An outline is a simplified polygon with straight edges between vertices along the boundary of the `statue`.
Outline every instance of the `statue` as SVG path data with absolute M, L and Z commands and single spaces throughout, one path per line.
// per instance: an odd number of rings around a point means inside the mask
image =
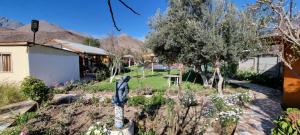
M 127 102 L 128 98 L 129 88 L 128 83 L 130 79 L 130 76 L 125 76 L 120 80 L 116 82 L 116 89 L 115 94 L 112 98 L 112 102 L 115 106 L 115 127 L 119 129 L 123 128 L 124 124 L 124 104 Z

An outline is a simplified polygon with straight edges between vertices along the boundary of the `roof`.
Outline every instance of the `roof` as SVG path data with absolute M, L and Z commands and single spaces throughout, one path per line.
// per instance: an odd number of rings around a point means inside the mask
M 106 51 L 103 49 L 95 47 L 88 46 L 83 44 L 69 41 L 57 39 L 53 39 L 48 45 L 59 48 L 66 50 L 71 51 L 78 53 L 90 54 L 97 55 L 108 55 Z
M 16 41 L 14 42 L 0 42 L 0 46 L 35 46 L 33 45 L 37 46 L 41 46 L 45 47 L 59 50 L 73 53 L 77 53 L 69 50 L 59 48 L 52 46 L 42 44 L 32 43 L 34 42 L 20 41 Z

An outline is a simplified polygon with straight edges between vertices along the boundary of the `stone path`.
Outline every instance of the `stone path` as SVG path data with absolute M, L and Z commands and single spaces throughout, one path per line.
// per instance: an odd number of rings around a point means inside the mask
M 281 104 L 281 95 L 282 95 L 280 91 L 267 87 L 242 81 L 230 80 L 228 82 L 242 87 L 249 88 L 254 97 L 254 101 L 250 104 L 247 105 L 244 111 L 244 113 L 239 122 L 236 133 L 238 135 L 262 135 L 267 134 L 267 135 L 271 134 L 271 130 L 274 126 L 272 122 L 275 119 L 282 113 Z
M 5 129 L 13 124 L 15 121 L 16 116 L 24 113 L 32 109 L 36 106 L 36 102 L 32 101 L 26 101 L 18 103 L 8 105 L 0 108 L 0 133 Z

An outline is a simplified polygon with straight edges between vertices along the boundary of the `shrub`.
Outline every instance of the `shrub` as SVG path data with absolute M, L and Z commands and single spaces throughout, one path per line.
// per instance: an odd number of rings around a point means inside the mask
M 185 106 L 183 107 L 187 107 L 196 106 L 197 105 L 197 101 L 195 97 L 194 93 L 193 93 L 190 91 L 186 91 L 184 95 L 182 96 L 184 97 L 179 98 L 181 105 Z
M 227 107 L 226 103 L 225 103 L 224 99 L 218 96 L 214 96 L 213 98 L 212 96 L 212 101 L 217 110 L 220 112 L 226 109 Z
M 107 74 L 106 71 L 102 70 L 100 70 L 96 72 L 96 80 L 100 82 L 101 81 L 105 80 L 107 78 Z
M 27 123 L 30 119 L 34 118 L 37 114 L 38 113 L 32 112 L 27 112 L 21 115 L 17 116 L 16 120 L 16 124 L 18 125 L 22 125 Z
M 106 135 L 111 133 L 107 130 L 106 125 L 103 125 L 99 123 L 101 122 L 97 122 L 97 123 L 89 128 L 85 135 Z
M 278 118 L 278 119 L 273 121 L 276 127 L 272 129 L 272 135 L 289 135 L 300 134 L 300 113 L 299 109 L 295 108 L 288 108 L 283 115 Z
M 162 94 L 156 94 L 158 95 L 154 95 L 149 99 L 147 100 L 146 105 L 156 105 L 154 106 L 159 105 L 164 105 L 166 102 L 166 98 L 164 98 Z
M 133 106 L 144 105 L 146 101 L 146 97 L 144 96 L 133 96 L 135 97 L 130 97 L 128 101 L 128 105 L 131 106 Z
M 140 128 L 137 134 L 138 135 L 156 135 L 155 131 L 152 129 L 148 130 L 150 131 L 145 131 L 141 129 Z
M 39 103 L 43 102 L 41 101 L 46 101 L 48 98 L 48 91 L 46 86 L 42 80 L 32 77 L 27 77 L 22 81 L 21 86 L 21 90 L 25 96 Z
M 239 100 L 242 104 L 248 103 L 252 101 L 251 96 L 250 98 L 249 93 L 243 93 L 238 96 Z
M 145 104 L 143 108 L 143 112 L 144 111 L 151 116 L 155 116 L 156 114 L 156 109 L 157 111 L 160 107 L 162 105 L 166 104 L 167 101 L 166 98 L 164 98 L 162 94 L 157 94 L 159 95 L 153 95 L 151 98 L 147 99 Z
M 0 96 L 1 94 L 0 103 L 0 107 L 6 105 L 13 103 L 19 102 L 25 100 L 26 98 L 22 95 L 18 86 L 14 84 L 10 84 L 8 83 L 6 84 L 0 84 Z
M 240 80 L 249 80 L 247 81 L 252 80 L 257 76 L 258 76 L 258 74 L 251 70 L 238 70 L 234 78 Z

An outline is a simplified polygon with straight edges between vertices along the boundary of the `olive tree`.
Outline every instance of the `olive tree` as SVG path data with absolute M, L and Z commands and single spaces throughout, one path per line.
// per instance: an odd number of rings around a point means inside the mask
M 205 73 L 201 67 L 202 65 L 209 64 L 213 65 L 213 74 L 209 82 L 206 78 L 207 75 L 201 75 L 204 83 L 209 83 L 211 87 L 216 74 L 218 76 L 219 81 L 218 84 L 218 91 L 221 96 L 222 94 L 223 77 L 221 73 L 221 67 L 224 62 L 236 62 L 248 56 L 253 52 L 257 52 L 260 46 L 256 25 L 251 18 L 251 14 L 245 11 L 238 11 L 233 4 L 222 0 L 214 0 L 210 1 L 198 0 L 170 0 L 168 10 L 163 14 L 158 13 L 150 23 L 151 32 L 147 37 L 146 42 L 157 56 L 161 59 L 171 63 L 173 62 L 182 63 L 189 66 L 194 65 L 201 73 Z

